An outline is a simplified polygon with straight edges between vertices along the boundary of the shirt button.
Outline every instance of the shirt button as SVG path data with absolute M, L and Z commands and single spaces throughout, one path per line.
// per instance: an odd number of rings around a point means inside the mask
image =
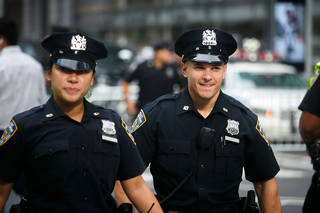
M 86 177 L 87 173 L 86 175 L 86 171 L 85 173 L 84 171 L 83 176 Z
M 88 198 L 86 197 L 83 199 L 86 201 L 88 201 Z
M 53 149 L 50 148 L 48 151 L 49 153 L 53 153 Z
M 173 147 L 172 146 L 169 148 L 171 152 L 172 150 L 173 152 Z
M 81 147 L 81 150 L 85 150 L 85 147 Z
M 199 166 L 202 168 L 200 169 L 204 169 L 204 165 Z
M 200 188 L 200 191 L 204 191 L 204 188 Z

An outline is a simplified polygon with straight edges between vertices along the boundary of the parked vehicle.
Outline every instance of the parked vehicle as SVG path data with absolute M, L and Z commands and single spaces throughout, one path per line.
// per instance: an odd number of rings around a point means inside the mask
M 300 135 L 298 129 L 298 124 L 301 113 L 298 109 L 298 107 L 307 90 L 307 83 L 302 80 L 293 66 L 277 63 L 249 62 L 230 62 L 228 65 L 226 76 L 222 86 L 222 91 L 237 99 L 247 106 L 258 115 L 261 124 L 270 142 L 300 143 L 301 141 Z

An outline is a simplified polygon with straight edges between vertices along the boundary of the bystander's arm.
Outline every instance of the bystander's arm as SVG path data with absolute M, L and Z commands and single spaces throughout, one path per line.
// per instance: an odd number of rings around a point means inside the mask
M 129 114 L 133 115 L 137 115 L 138 113 L 138 109 L 136 107 L 134 102 L 130 101 L 129 96 L 129 89 L 130 83 L 126 81 L 124 81 L 122 82 L 123 92 L 123 96 L 125 101 L 127 105 L 127 109 L 129 113 Z
M 11 190 L 13 186 L 14 183 L 8 182 L 1 179 L 0 180 L 0 212 L 3 212 L 3 209 L 11 192 Z
M 277 182 L 275 178 L 266 181 L 258 182 L 254 182 L 253 184 L 258 197 L 258 199 L 260 210 L 261 213 L 281 213 L 281 207 L 280 198 L 278 192 L 278 187 Z

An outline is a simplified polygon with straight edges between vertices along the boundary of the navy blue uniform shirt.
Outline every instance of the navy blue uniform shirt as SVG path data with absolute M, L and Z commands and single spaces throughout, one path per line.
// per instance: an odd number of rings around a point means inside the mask
M 238 101 L 226 95 L 221 91 L 213 110 L 206 119 L 201 116 L 193 106 L 187 87 L 185 90 L 177 94 L 167 95 L 161 97 L 142 108 L 132 127 L 132 131 L 140 153 L 146 165 L 152 162 L 150 167 L 154 180 L 154 186 L 160 201 L 170 194 L 194 168 L 199 154 L 196 142 L 198 133 L 202 127 L 208 127 L 216 130 L 212 147 L 207 151 L 203 152 L 193 175 L 179 191 L 164 205 L 166 209 L 183 211 L 214 212 L 230 212 L 236 210 L 239 202 L 239 185 L 242 180 L 242 172 L 244 166 L 246 179 L 253 182 L 269 180 L 277 174 L 279 167 L 259 122 L 257 116 Z
M 173 93 L 173 88 L 174 84 L 179 84 L 181 88 L 183 86 L 182 81 L 179 76 L 176 70 L 172 65 L 168 65 L 164 66 L 161 70 L 157 70 L 154 66 L 153 61 L 145 61 L 138 66 L 136 70 L 125 77 L 126 82 L 130 82 L 135 79 L 139 80 L 139 85 L 140 89 L 139 93 L 139 97 L 136 105 L 139 110 L 141 107 L 150 102 L 163 95 Z
M 17 115 L 12 119 L 0 142 L 0 178 L 6 181 L 13 182 L 18 178 L 20 171 L 24 168 L 29 196 L 28 208 L 33 212 L 116 212 L 116 205 L 112 193 L 116 180 L 126 180 L 142 174 L 145 168 L 134 142 L 122 119 L 114 112 L 92 104 L 84 100 L 85 110 L 81 123 L 75 121 L 60 111 L 52 97 L 45 105 L 37 107 Z
M 299 109 L 303 111 L 307 111 L 312 114 L 317 115 L 315 116 L 320 117 L 320 101 L 319 97 L 320 85 L 320 80 L 318 79 L 319 75 L 319 73 L 316 73 L 315 77 L 314 75 L 314 81 L 304 97 L 300 105 L 299 104 Z

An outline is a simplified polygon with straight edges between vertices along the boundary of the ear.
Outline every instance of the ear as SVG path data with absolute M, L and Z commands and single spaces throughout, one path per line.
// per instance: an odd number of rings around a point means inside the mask
M 52 78 L 52 70 L 48 68 L 47 67 L 47 72 L 46 77 L 48 82 L 49 81 L 50 82 Z
M 95 74 L 95 72 L 93 72 L 92 79 L 91 80 L 90 87 L 94 86 L 93 85 Z
M 227 68 L 227 64 L 225 64 L 224 67 L 223 75 L 223 79 L 225 79 Z
M 187 64 L 183 62 L 181 62 L 180 67 L 181 65 L 181 70 L 184 77 L 187 78 L 188 77 L 187 72 Z

